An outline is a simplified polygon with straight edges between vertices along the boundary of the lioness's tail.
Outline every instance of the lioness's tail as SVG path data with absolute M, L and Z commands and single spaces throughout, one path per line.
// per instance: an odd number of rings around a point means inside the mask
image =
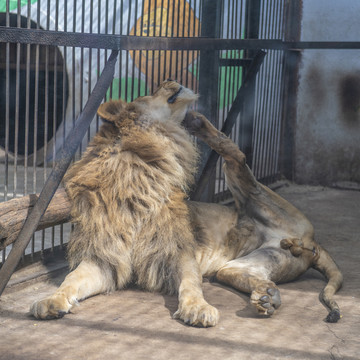
M 335 323 L 341 318 L 339 306 L 337 304 L 333 299 L 333 295 L 339 290 L 342 285 L 343 280 L 343 276 L 338 267 L 327 251 L 323 248 L 319 246 L 319 250 L 320 256 L 315 262 L 313 266 L 315 269 L 319 271 L 327 278 L 328 282 L 322 291 L 319 296 L 320 300 L 330 311 L 326 319 L 326 322 Z

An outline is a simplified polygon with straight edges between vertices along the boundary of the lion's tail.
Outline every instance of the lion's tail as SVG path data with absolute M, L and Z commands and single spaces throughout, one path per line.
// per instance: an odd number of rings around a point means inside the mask
M 338 267 L 332 258 L 327 251 L 323 248 L 319 246 L 319 250 L 320 256 L 315 262 L 313 266 L 315 269 L 319 271 L 327 278 L 328 282 L 322 291 L 319 296 L 320 300 L 330 311 L 326 319 L 326 322 L 334 323 L 338 321 L 341 317 L 340 310 L 338 305 L 333 299 L 333 295 L 341 288 L 343 280 L 343 276 Z

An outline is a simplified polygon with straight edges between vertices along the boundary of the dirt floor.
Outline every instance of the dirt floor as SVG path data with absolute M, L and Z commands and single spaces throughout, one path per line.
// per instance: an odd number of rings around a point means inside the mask
M 272 318 L 260 318 L 249 304 L 249 295 L 239 293 L 215 283 L 204 282 L 204 291 L 206 299 L 220 310 L 221 322 L 214 328 L 193 328 L 170 318 L 178 306 L 176 297 L 164 296 L 131 289 L 106 295 L 99 295 L 82 302 L 72 313 L 59 320 L 39 321 L 29 316 L 28 309 L 32 302 L 49 294 L 58 286 L 65 276 L 65 271 L 55 271 L 53 277 L 44 281 L 44 275 L 37 280 L 29 281 L 26 286 L 15 286 L 6 290 L 0 300 L 0 359 L 207 359 L 360 359 L 360 260 L 360 192 L 290 185 L 277 191 L 302 210 L 315 225 L 317 241 L 329 250 L 344 273 L 345 282 L 336 299 L 342 311 L 343 318 L 336 324 L 324 323 L 327 312 L 317 298 L 324 285 L 324 278 L 312 269 L 295 282 L 281 285 L 282 306 Z M 55 270 L 60 267 L 55 264 L 47 264 L 48 268 Z

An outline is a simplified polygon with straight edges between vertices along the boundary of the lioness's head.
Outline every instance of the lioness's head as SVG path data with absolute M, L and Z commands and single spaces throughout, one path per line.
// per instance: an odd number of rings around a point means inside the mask
M 125 110 L 136 112 L 139 116 L 138 121 L 143 122 L 150 123 L 154 121 L 159 121 L 164 122 L 171 121 L 180 124 L 184 118 L 188 108 L 188 106 L 196 100 L 198 96 L 189 89 L 184 87 L 175 81 L 166 79 L 154 93 L 152 96 L 146 96 L 140 97 L 128 104 L 120 100 L 115 101 L 111 100 L 101 105 L 98 110 L 98 114 L 106 121 L 115 123 L 120 120 L 120 113 Z
M 178 123 L 182 122 L 186 114 L 189 105 L 195 101 L 199 97 L 189 89 L 184 87 L 175 81 L 169 80 L 163 82 L 150 99 L 143 98 L 143 100 L 149 101 L 151 104 L 150 106 L 155 115 L 156 111 L 162 112 L 171 120 Z M 138 101 L 142 101 L 141 97 Z

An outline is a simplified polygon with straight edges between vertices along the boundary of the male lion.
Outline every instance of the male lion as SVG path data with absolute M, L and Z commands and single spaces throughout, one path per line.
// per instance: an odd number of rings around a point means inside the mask
M 147 290 L 179 294 L 179 307 L 174 316 L 188 324 L 207 327 L 217 325 L 219 318 L 218 310 L 204 300 L 201 285 L 203 276 L 215 276 L 219 281 L 251 294 L 251 302 L 260 313 L 270 315 L 280 306 L 280 293 L 275 283 L 293 280 L 312 266 L 326 275 L 329 281 L 322 294 L 321 298 L 331 311 L 326 320 L 334 322 L 340 318 L 339 308 L 332 298 L 342 282 L 341 273 L 327 252 L 313 241 L 313 227 L 303 215 L 287 202 L 256 181 L 245 162 L 245 156 L 232 141 L 213 127 L 203 115 L 194 112 L 186 114 L 188 106 L 198 98 L 194 93 L 171 80 L 164 82 L 152 96 L 141 97 L 128 104 L 118 101 L 109 101 L 100 107 L 98 113 L 105 121 L 82 158 L 69 169 L 63 181 L 72 204 L 72 218 L 74 226 L 68 246 L 68 257 L 72 271 L 53 295 L 32 305 L 31 312 L 36 318 L 47 319 L 63 317 L 77 301 L 96 294 L 123 288 L 132 281 Z M 187 192 L 194 179 L 197 157 L 197 151 L 189 135 L 181 124 L 183 120 L 188 130 L 206 142 L 225 159 L 227 182 L 235 200 L 235 207 L 186 201 Z

